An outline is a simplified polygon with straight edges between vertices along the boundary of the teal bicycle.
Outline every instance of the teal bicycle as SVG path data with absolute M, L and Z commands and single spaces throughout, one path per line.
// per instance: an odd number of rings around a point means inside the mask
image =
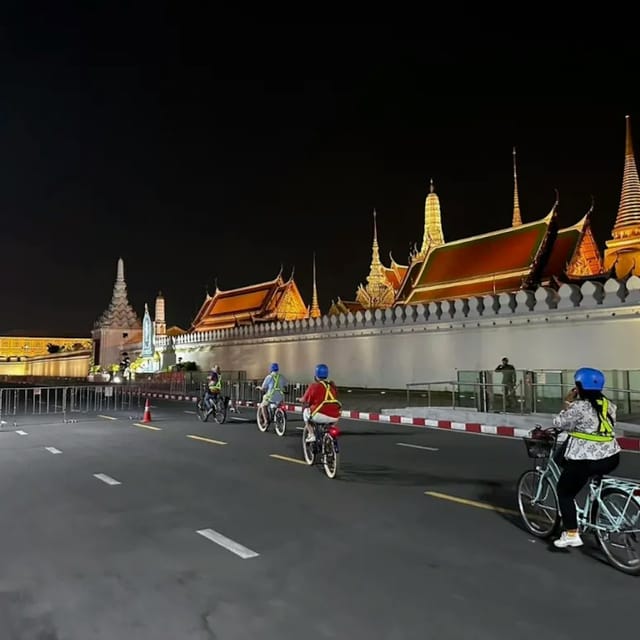
M 609 476 L 597 476 L 591 478 L 587 486 L 586 498 L 581 506 L 576 499 L 577 516 L 580 533 L 590 533 L 595 535 L 600 547 L 612 566 L 623 572 L 634 575 L 640 575 L 640 483 L 634 480 Z M 519 511 L 525 526 L 530 533 L 540 538 L 548 538 L 558 532 L 561 518 L 557 493 L 557 484 L 562 471 L 553 457 L 558 450 L 558 436 L 561 431 L 555 428 L 544 429 L 539 425 L 524 440 L 529 457 L 535 459 L 534 468 L 523 472 L 517 483 L 517 496 Z

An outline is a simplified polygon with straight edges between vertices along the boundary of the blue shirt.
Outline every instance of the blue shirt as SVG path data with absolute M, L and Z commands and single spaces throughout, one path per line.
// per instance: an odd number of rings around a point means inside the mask
M 281 374 L 277 372 L 271 372 L 265 377 L 261 386 L 266 398 L 272 402 L 277 404 L 283 400 L 284 396 L 282 392 L 288 384 L 287 379 Z M 276 378 L 278 382 L 278 387 L 276 390 Z M 277 379 L 276 376 L 280 376 Z

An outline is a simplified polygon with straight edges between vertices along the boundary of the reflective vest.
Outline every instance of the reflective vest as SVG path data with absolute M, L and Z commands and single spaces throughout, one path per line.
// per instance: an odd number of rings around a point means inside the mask
M 217 382 L 213 382 L 213 380 L 209 380 L 208 387 L 210 392 L 218 391 L 218 393 L 221 389 L 221 385 L 222 379 L 220 374 L 217 374 Z
M 274 386 L 265 394 L 266 400 L 270 400 L 274 394 L 278 391 L 283 392 L 283 390 L 280 386 L 280 374 L 276 372 L 275 376 L 272 377 L 274 381 Z
M 611 442 L 615 437 L 613 426 L 613 420 L 608 412 L 609 404 L 607 398 L 602 398 L 595 401 L 599 408 L 598 416 L 599 422 L 598 432 L 594 433 L 569 432 L 569 436 L 580 439 L 597 442 Z
M 325 390 L 325 396 L 322 402 L 318 406 L 312 413 L 311 416 L 312 416 L 320 412 L 323 407 L 327 404 L 336 404 L 341 408 L 341 404 L 333 394 L 331 388 L 330 384 L 324 381 L 320 380 L 319 382 L 324 386 Z

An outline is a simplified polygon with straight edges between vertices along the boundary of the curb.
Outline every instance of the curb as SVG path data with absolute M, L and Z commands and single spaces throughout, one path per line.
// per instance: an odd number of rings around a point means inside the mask
M 512 438 L 521 438 L 529 435 L 530 430 L 508 426 L 499 426 L 485 425 L 478 423 L 466 423 L 451 421 L 409 417 L 366 412 L 343 410 L 340 417 L 356 420 L 361 420 L 449 430 L 470 433 L 491 435 Z M 149 397 L 161 399 L 195 402 L 200 398 L 194 396 L 154 393 L 141 393 L 142 397 Z M 633 438 L 621 436 L 617 440 L 621 448 L 626 451 L 640 452 L 640 438 Z M 282 404 L 286 411 L 302 412 L 302 405 Z M 241 401 L 235 401 L 234 405 L 246 407 L 252 407 L 257 406 L 255 402 Z

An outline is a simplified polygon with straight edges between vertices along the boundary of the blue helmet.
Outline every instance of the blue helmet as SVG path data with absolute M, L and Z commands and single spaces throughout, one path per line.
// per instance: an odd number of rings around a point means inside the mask
M 584 367 L 579 369 L 575 372 L 574 379 L 575 382 L 580 384 L 583 390 L 588 391 L 602 391 L 605 383 L 605 377 L 602 371 L 592 368 Z
M 270 372 L 277 372 L 279 371 L 279 367 L 278 363 L 275 363 L 275 362 L 270 365 Z
M 325 364 L 317 364 L 315 370 L 315 377 L 322 380 L 323 379 L 327 379 L 329 376 L 329 369 L 327 365 Z

